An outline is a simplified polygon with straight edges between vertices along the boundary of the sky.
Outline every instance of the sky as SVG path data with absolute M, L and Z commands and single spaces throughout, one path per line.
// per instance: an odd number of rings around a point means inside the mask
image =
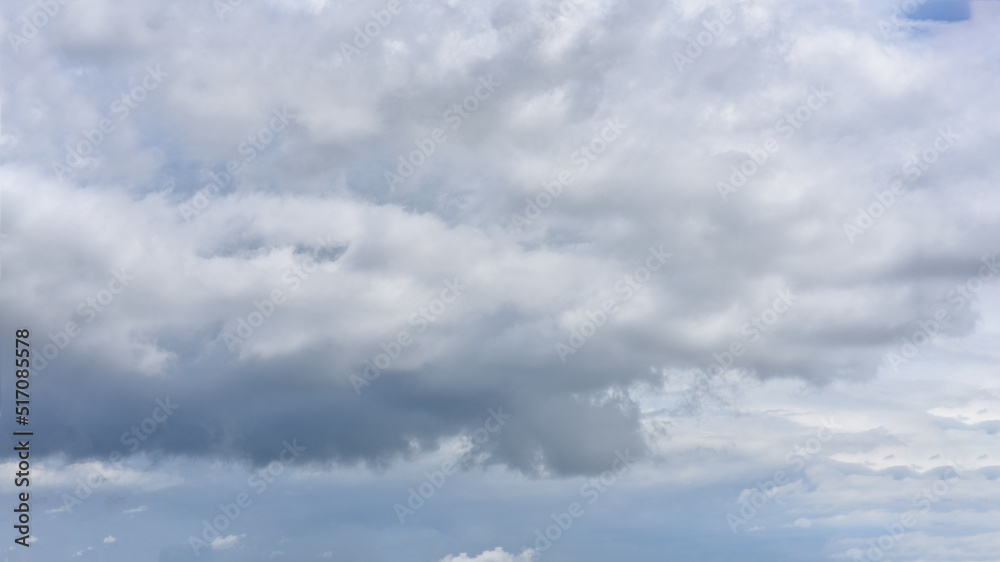
M 1000 561 L 1000 382 L 1000 165 L 998 1 L 848 0 L 635 1 L 577 0 L 261 0 L 144 1 L 44 0 L 3 3 L 0 13 L 0 407 L 6 439 L 0 461 L 6 562 L 65 560 L 118 562 L 369 561 L 489 562 L 636 561 Z M 31 357 L 29 421 L 17 422 L 14 365 L 18 330 L 27 330 Z M 19 438 L 30 430 L 30 485 L 17 486 Z M 17 493 L 30 492 L 29 532 L 17 530 Z

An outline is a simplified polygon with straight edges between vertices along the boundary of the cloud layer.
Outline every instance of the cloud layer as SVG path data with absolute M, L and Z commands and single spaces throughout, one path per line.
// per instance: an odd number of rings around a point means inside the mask
M 3 330 L 29 326 L 42 357 L 35 382 L 39 456 L 50 458 L 64 479 L 106 464 L 144 493 L 192 485 L 189 466 L 269 467 L 292 441 L 305 448 L 288 472 L 399 471 L 462 447 L 472 466 L 514 478 L 563 481 L 599 477 L 623 450 L 680 479 L 706 486 L 739 480 L 696 451 L 725 449 L 726 431 L 785 423 L 816 430 L 822 424 L 766 410 L 760 387 L 826 394 L 816 408 L 843 412 L 851 385 L 880 385 L 891 396 L 916 383 L 903 376 L 941 342 L 958 347 L 983 336 L 1000 268 L 996 88 L 998 2 L 978 1 L 948 8 L 931 2 L 918 12 L 885 1 L 808 4 L 783 0 L 636 2 L 625 5 L 601 1 L 405 2 L 130 3 L 78 0 L 40 18 L 38 6 L 3 8 L 0 29 L 6 38 L 1 144 Z M 884 474 L 919 480 L 949 440 L 997 432 L 995 384 L 970 382 L 960 395 L 926 395 L 919 423 L 946 429 L 934 451 L 914 446 L 916 430 L 858 422 L 849 443 L 776 495 L 796 513 L 790 529 L 834 528 L 857 507 L 813 513 L 845 489 L 878 491 Z M 425 556 L 484 561 L 526 559 L 528 544 L 474 539 Z M 231 528 L 212 541 L 216 558 L 261 545 Z M 980 546 L 935 545 L 937 559 L 985 556 L 997 539 L 987 533 Z M 749 441 L 737 462 L 769 471 L 771 440 Z M 954 362 L 976 373 L 990 355 L 988 338 L 980 349 L 956 352 Z M 478 440 L 476 431 L 498 410 L 509 416 L 501 431 Z M 989 460 L 975 465 L 983 484 L 997 477 Z M 903 406 L 870 403 L 879 415 Z M 719 421 L 706 411 L 748 418 Z

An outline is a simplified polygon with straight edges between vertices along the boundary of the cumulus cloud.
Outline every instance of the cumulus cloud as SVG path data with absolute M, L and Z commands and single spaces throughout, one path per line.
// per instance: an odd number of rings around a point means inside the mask
M 508 553 L 498 547 L 492 550 L 486 551 L 475 557 L 469 557 L 466 553 L 462 553 L 456 556 L 450 555 L 441 559 L 440 562 L 532 562 L 538 558 L 534 550 L 528 549 L 517 555 Z
M 14 84 L 4 134 L 11 148 L 5 165 L 6 257 L 31 266 L 11 270 L 4 289 L 18 314 L 62 342 L 67 321 L 82 328 L 52 362 L 51 376 L 66 383 L 66 396 L 114 385 L 112 401 L 133 405 L 162 388 L 183 403 L 189 414 L 148 448 L 177 453 L 271 460 L 272 449 L 289 436 L 309 441 L 308 459 L 378 464 L 468 430 L 486 409 L 502 403 L 518 415 L 490 453 L 493 460 L 527 472 L 597 472 L 615 448 L 645 449 L 632 403 L 593 398 L 664 373 L 706 370 L 736 342 L 744 353 L 730 368 L 758 377 L 793 376 L 817 383 L 874 377 L 885 349 L 925 317 L 995 249 L 995 194 L 981 188 L 996 171 L 986 166 L 995 111 L 976 91 L 987 88 L 986 55 L 939 26 L 937 51 L 907 36 L 882 38 L 877 4 L 834 9 L 763 1 L 716 8 L 697 3 L 619 7 L 594 2 L 567 16 L 528 2 L 474 8 L 410 5 L 350 64 L 334 53 L 353 36 L 350 5 L 316 4 L 299 42 L 242 43 L 239 25 L 265 30 L 297 12 L 234 9 L 232 27 L 220 27 L 208 6 L 193 14 L 148 3 L 89 28 L 93 18 L 59 17 L 12 62 L 12 74 L 37 63 L 56 79 Z M 144 419 L 139 407 L 108 410 L 94 399 L 74 412 L 56 407 L 45 419 L 59 435 L 86 437 L 48 441 L 46 447 L 75 456 L 108 454 L 124 429 Z M 415 339 L 358 397 L 353 381 L 403 329 Z M 122 86 L 95 92 L 79 68 L 50 54 L 92 43 L 98 35 L 104 43 L 80 56 Z M 61 180 L 51 165 L 85 144 L 104 117 L 116 126 Z M 430 323 L 419 316 L 450 279 L 469 289 Z M 964 306 L 942 330 L 955 335 L 969 333 L 977 312 Z M 578 335 L 609 300 L 617 311 L 592 338 Z M 201 44 L 165 49 L 181 26 L 191 33 L 211 27 Z M 970 95 L 962 105 L 928 93 L 945 82 Z M 868 230 L 855 225 L 880 197 L 889 207 Z M 641 284 L 650 247 L 672 256 Z M 988 10 L 962 27 L 966 38 L 988 33 Z M 317 390 L 294 401 L 273 400 L 287 385 Z M 126 115 L 113 102 L 136 94 L 144 81 L 150 88 Z M 435 44 L 415 31 L 431 23 L 451 31 Z M 770 310 L 781 290 L 795 299 L 788 313 L 777 316 Z M 135 278 L 109 300 L 115 270 Z M 113 28 L 149 21 L 141 34 L 115 35 Z M 292 274 L 308 257 L 318 263 L 310 276 Z M 675 52 L 691 60 L 679 68 L 660 59 Z M 712 43 L 686 50 L 707 29 Z M 384 178 L 415 167 L 400 185 Z M 558 197 L 544 190 L 563 174 Z M 281 304 L 266 302 L 277 289 L 287 298 Z M 110 48 L 122 48 L 128 57 L 107 57 Z M 919 159 L 939 146 L 932 165 Z M 347 424 L 353 435 L 328 432 Z M 59 295 L 34 290 L 59 285 Z M 957 202 L 979 197 L 976 209 Z M 445 409 L 442 396 L 461 397 Z M 214 176 L 223 185 L 204 192 Z
M 149 1 L 119 7 L 102 0 L 78 0 L 31 24 L 39 6 L 3 5 L 0 26 L 6 39 L 1 162 L 4 331 L 31 326 L 41 400 L 31 421 L 46 438 L 33 444 L 41 489 L 66 491 L 93 473 L 107 474 L 100 494 L 148 493 L 197 486 L 194 467 L 253 471 L 279 459 L 287 441 L 304 446 L 288 473 L 402 470 L 457 441 L 473 443 L 475 466 L 561 482 L 600 474 L 625 449 L 659 469 L 650 481 L 732 486 L 723 502 L 752 497 L 751 471 L 768 473 L 822 421 L 786 397 L 825 392 L 815 408 L 840 417 L 860 400 L 868 418 L 847 419 L 850 446 L 824 445 L 823 462 L 780 493 L 801 511 L 776 521 L 755 518 L 744 527 L 818 532 L 847 517 L 808 509 L 841 485 L 875 493 L 895 477 L 920 479 L 952 458 L 987 455 L 977 435 L 997 430 L 996 392 L 980 375 L 994 359 L 991 294 L 1000 268 L 996 87 L 998 1 L 928 2 L 914 9 L 893 1 L 810 3 L 782 0 L 635 2 L 523 0 L 451 2 L 311 1 L 182 5 Z M 963 365 L 963 386 L 911 392 L 911 373 L 938 345 L 953 350 L 950 364 Z M 850 391 L 854 384 L 933 405 L 913 410 Z M 476 445 L 473 434 L 497 408 L 510 415 L 499 433 Z M 381 541 L 358 532 L 356 557 L 374 559 Z M 143 508 L 114 508 L 119 515 L 175 513 L 142 498 Z M 476 560 L 522 559 L 497 548 Z M 978 479 L 992 475 L 989 457 L 974 465 Z M 62 519 L 74 514 L 57 504 L 43 508 Z M 866 522 L 886 506 L 865 504 Z M 969 452 L 946 447 L 959 434 Z M 163 400 L 178 406 L 163 422 Z M 311 555 L 338 551 L 317 543 Z M 218 539 L 233 547 L 242 534 Z

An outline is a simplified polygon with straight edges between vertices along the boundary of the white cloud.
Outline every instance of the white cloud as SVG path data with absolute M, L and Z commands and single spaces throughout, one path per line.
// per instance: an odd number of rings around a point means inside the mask
M 217 537 L 211 541 L 210 545 L 213 550 L 224 550 L 236 547 L 246 536 L 246 534 L 242 534 L 240 535 L 230 535 L 223 537 Z
M 498 547 L 489 551 L 485 551 L 479 555 L 474 557 L 469 557 L 466 553 L 462 553 L 456 556 L 450 555 L 442 558 L 440 562 L 534 562 L 537 557 L 536 552 L 530 548 L 517 555 L 505 552 L 502 548 Z
M 177 474 L 174 467 L 165 464 L 151 469 L 148 462 L 141 457 L 136 457 L 123 464 L 115 464 L 100 461 L 76 462 L 67 462 L 63 459 L 52 457 L 41 463 L 34 469 L 41 477 L 38 486 L 44 487 L 76 489 L 87 479 L 96 484 L 86 487 L 92 490 L 99 489 L 131 489 L 139 491 L 156 491 L 180 485 L 184 481 Z M 15 489 L 12 481 L 10 486 L 0 482 L 0 490 Z M 0 463 L 0 468 L 16 468 L 16 463 Z M 59 513 L 64 511 L 65 506 L 46 511 L 50 513 Z
M 103 543 L 106 544 L 113 544 L 117 542 L 117 539 L 113 536 L 109 535 L 103 539 Z

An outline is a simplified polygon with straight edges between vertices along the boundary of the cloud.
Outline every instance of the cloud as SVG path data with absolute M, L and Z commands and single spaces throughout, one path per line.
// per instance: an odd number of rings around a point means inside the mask
M 113 544 L 117 542 L 117 539 L 113 536 L 109 535 L 103 539 L 103 543 L 106 544 Z
M 534 1 L 494 6 L 403 8 L 411 24 L 388 23 L 382 39 L 403 43 L 405 50 L 374 42 L 356 65 L 327 56 L 356 33 L 350 16 L 371 17 L 359 7 L 326 3 L 307 24 L 291 12 L 242 6 L 229 16 L 267 35 L 289 17 L 302 26 L 300 43 L 276 40 L 247 46 L 237 27 L 220 26 L 209 6 L 191 14 L 150 3 L 101 22 L 71 9 L 10 64 L 14 75 L 33 65 L 51 79 L 13 84 L 3 133 L 12 150 L 5 166 L 5 257 L 25 266 L 9 271 L 2 291 L 14 314 L 58 340 L 48 376 L 66 386 L 56 405 L 100 387 L 119 408 L 92 399 L 74 408 L 56 408 L 43 422 L 54 437 L 40 451 L 87 459 L 123 448 L 117 437 L 149 415 L 142 411 L 155 392 L 169 393 L 187 410 L 142 446 L 152 452 L 269 462 L 284 439 L 307 443 L 306 461 L 383 466 L 476 428 L 482 412 L 501 404 L 516 413 L 510 429 L 486 452 L 490 461 L 531 474 L 597 474 L 616 448 L 646 449 L 635 409 L 623 388 L 708 367 L 735 343 L 744 351 L 731 368 L 751 378 L 796 377 L 815 384 L 874 378 L 887 348 L 933 310 L 996 247 L 995 194 L 987 189 L 993 107 L 975 95 L 957 107 L 935 92 L 945 83 L 970 93 L 988 88 L 985 53 L 968 45 L 989 33 L 990 12 L 958 24 L 968 42 L 941 42 L 933 53 L 913 36 L 884 39 L 873 25 L 883 13 L 875 4 L 840 10 L 783 2 L 745 3 L 688 67 L 659 69 L 661 54 L 681 52 L 721 14 L 701 4 L 613 6 L 599 2 L 558 18 Z M 126 117 L 110 108 L 129 89 L 93 90 L 54 52 L 79 51 L 110 84 L 136 84 L 157 65 L 166 75 Z M 358 398 L 351 383 L 403 329 L 414 339 Z M 882 217 L 850 244 L 843 231 L 896 180 L 905 187 Z M 91 136 L 104 117 L 116 125 L 71 174 L 57 180 L 51 166 Z M 621 310 L 563 364 L 557 351 L 609 300 Z M 731 182 L 768 138 L 781 148 L 723 202 L 717 184 Z M 454 278 L 470 289 L 429 324 L 418 313 Z M 907 163 L 950 127 L 959 139 L 925 171 Z M 627 281 L 645 262 L 649 247 L 663 247 L 674 256 L 638 290 Z M 180 212 L 215 176 L 223 185 L 191 221 Z M 969 306 L 954 312 L 948 335 L 970 334 L 979 312 Z M 105 306 L 96 301 L 122 267 L 136 278 Z M 403 187 L 384 182 L 416 149 L 421 161 Z M 780 290 L 797 296 L 791 310 L 771 325 L 766 314 Z M 262 324 L 230 351 L 228 336 L 273 305 Z M 573 178 L 549 204 L 540 194 L 564 171 Z M 448 138 L 427 156 L 418 145 L 439 127 Z M 314 274 L 286 276 L 311 255 L 321 256 Z M 542 202 L 539 216 L 521 230 L 510 221 Z M 421 25 L 444 29 L 440 43 L 414 34 Z M 624 124 L 615 142 L 602 140 L 609 119 Z M 500 83 L 486 100 L 475 96 L 486 76 Z M 206 38 L 198 51 L 175 37 L 190 33 Z M 309 395 L 284 398 L 287 385 L 310 389 Z M 956 32 L 940 24 L 925 23 L 945 38 Z M 61 335 L 69 321 L 80 325 L 79 336 Z M 981 212 L 955 202 L 979 197 Z M 279 132 L 274 111 L 290 115 Z M 234 176 L 225 167 L 232 160 L 245 170 Z M 817 106 L 818 87 L 832 94 Z M 264 302 L 282 290 L 282 304 Z M 119 32 L 142 20 L 141 31 Z
M 230 535 L 223 537 L 217 537 L 211 541 L 210 545 L 213 550 L 224 550 L 236 547 L 246 536 L 246 534 L 242 534 L 240 535 Z
M 534 550 L 528 549 L 517 555 L 506 553 L 502 548 L 498 547 L 489 551 L 485 551 L 479 555 L 474 557 L 469 557 L 466 553 L 462 553 L 456 556 L 449 555 L 441 559 L 440 562 L 533 562 L 537 556 Z
M 997 474 L 987 440 L 997 430 L 995 258 L 1000 238 L 995 91 L 999 2 L 930 2 L 910 18 L 893 18 L 898 1 L 806 3 L 789 0 L 638 2 L 407 2 L 389 19 L 375 15 L 386 2 L 294 1 L 243 4 L 220 16 L 211 2 L 185 9 L 168 2 L 67 3 L 6 59 L 1 140 L 3 331 L 30 325 L 44 403 L 32 423 L 46 439 L 32 443 L 34 484 L 57 499 L 45 508 L 54 525 L 80 525 L 93 534 L 64 534 L 68 553 L 107 532 L 121 514 L 164 535 L 164 559 L 187 559 L 183 539 L 236 487 L 295 441 L 306 448 L 277 486 L 316 498 L 352 477 L 371 486 L 353 497 L 366 512 L 332 543 L 299 541 L 279 547 L 290 557 L 347 551 L 357 559 L 393 559 L 431 542 L 428 558 L 483 548 L 481 531 L 467 531 L 470 497 L 491 505 L 491 544 L 523 544 L 516 522 L 537 514 L 536 526 L 624 450 L 644 458 L 601 504 L 563 542 L 568 559 L 652 558 L 632 536 L 652 521 L 677 520 L 675 535 L 645 533 L 691 559 L 733 559 L 733 551 L 788 541 L 715 541 L 696 552 L 690 538 L 731 533 L 724 518 L 799 454 L 828 416 L 844 427 L 742 528 L 765 534 L 793 532 L 842 555 L 897 518 L 954 460 L 976 463 L 912 538 L 943 559 L 973 559 L 996 539 L 968 521 L 985 514 L 974 502 Z M 467 441 L 497 407 L 511 416 L 498 436 L 473 447 L 473 464 L 403 530 L 377 525 L 411 485 L 403 476 Z M 902 366 L 886 361 L 943 309 L 949 315 L 932 342 Z M 41 7 L 0 6 L 0 25 L 9 41 Z M 108 475 L 77 513 L 59 504 L 96 473 Z M 504 484 L 502 494 L 467 491 L 465 479 Z M 165 422 L 149 423 L 163 398 L 180 406 Z M 320 521 L 339 520 L 316 501 L 301 508 Z M 582 530 L 584 525 L 621 531 L 621 542 Z M 252 508 L 265 520 L 265 502 L 292 501 L 272 492 Z M 452 303 L 440 300 L 448 282 L 465 287 Z M 652 272 L 651 251 L 671 256 Z M 679 512 L 661 500 L 670 495 L 685 500 Z M 399 487 L 387 493 L 373 481 L 384 477 Z M 477 559 L 515 557 L 498 548 Z M 377 22 L 378 36 L 356 36 Z M 683 396 L 705 382 L 692 404 Z M 276 550 L 262 539 L 258 556 Z

